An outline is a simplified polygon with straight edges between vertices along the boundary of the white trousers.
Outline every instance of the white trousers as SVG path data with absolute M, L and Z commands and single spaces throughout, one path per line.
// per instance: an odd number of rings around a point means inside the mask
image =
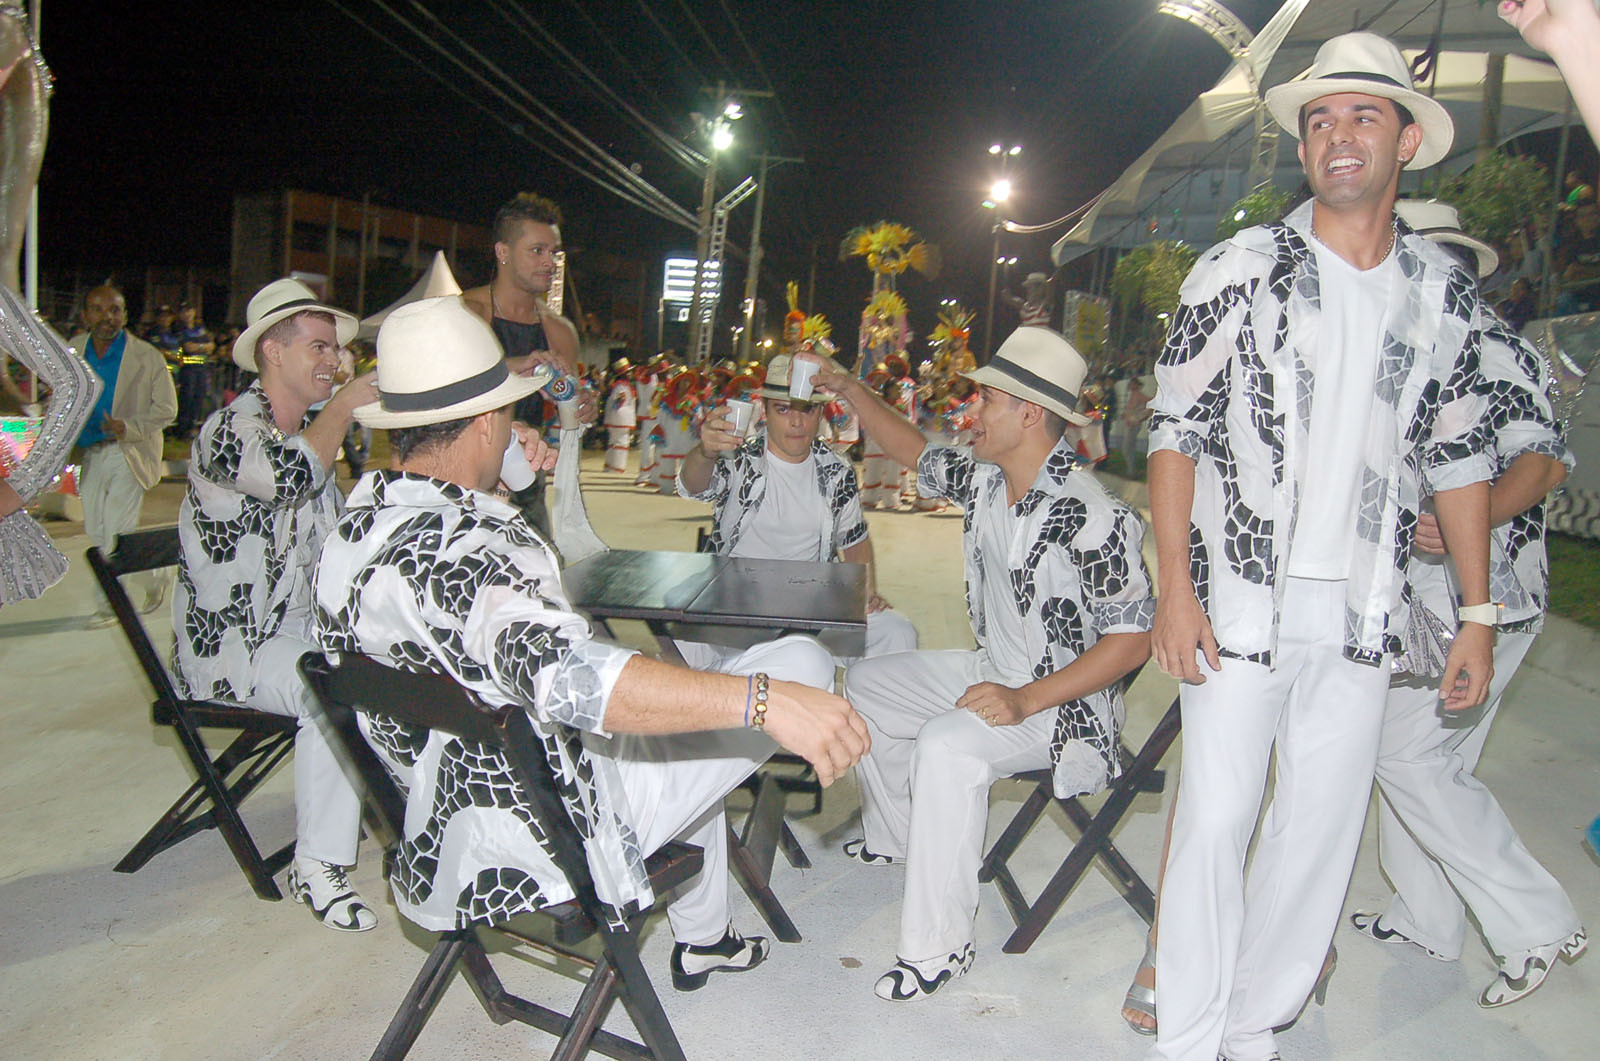
M 899 505 L 902 495 L 911 488 L 911 471 L 883 453 L 869 436 L 866 447 L 860 496 L 862 505 L 880 504 L 892 510 Z
M 296 814 L 296 856 L 346 866 L 356 863 L 361 810 L 359 793 L 342 761 L 330 741 L 326 718 L 299 674 L 298 661 L 307 651 L 321 651 L 316 645 L 296 638 L 284 636 L 270 639 L 257 650 L 254 659 L 253 689 L 246 705 L 273 714 L 298 718 L 293 761 Z
M 954 702 L 972 685 L 996 676 L 983 673 L 981 653 L 969 651 L 906 652 L 867 659 L 849 667 L 845 680 L 851 701 L 867 723 L 873 746 L 857 765 L 866 848 L 871 852 L 907 859 L 898 958 L 913 962 L 944 955 L 972 940 L 990 790 L 993 781 L 1021 770 L 1048 768 L 1056 712 L 1039 712 L 1015 726 L 990 726 Z
M 849 667 L 863 658 L 870 658 L 897 653 L 915 651 L 918 646 L 919 635 L 911 621 L 892 608 L 866 615 L 864 657 L 837 657 L 836 662 L 841 666 Z
M 620 472 L 626 471 L 628 456 L 631 445 L 632 428 L 624 426 L 613 426 L 607 425 L 608 445 L 605 461 L 605 469 Z
M 661 736 L 619 735 L 603 743 L 604 753 L 612 757 L 618 769 L 636 835 L 646 857 L 674 838 L 703 849 L 702 869 L 669 904 L 667 912 L 675 940 L 693 945 L 709 945 L 721 939 L 730 923 L 724 797 L 772 755 L 778 746 L 760 731 L 735 729 Z
M 1567 938 L 1580 928 L 1579 917 L 1559 883 L 1527 850 L 1493 795 L 1472 773 L 1506 688 L 1535 638 L 1535 634 L 1500 632 L 1494 649 L 1494 675 L 1485 706 L 1463 716 L 1442 716 L 1434 686 L 1409 678 L 1391 685 L 1376 772 L 1380 793 L 1379 840 L 1382 869 L 1397 892 L 1382 916 L 1382 927 L 1396 930 L 1447 958 L 1460 958 L 1467 928 L 1463 899 L 1475 917 L 1491 950 L 1513 967 L 1532 949 Z
M 120 444 L 96 446 L 85 454 L 78 489 L 83 506 L 85 532 L 105 556 L 114 550 L 118 536 L 137 530 L 146 491 L 136 479 L 126 460 Z M 157 586 L 157 572 L 140 572 L 127 578 L 130 583 L 143 586 L 148 594 Z
M 1272 1030 L 1298 1015 L 1319 973 L 1336 926 L 1364 825 L 1389 679 L 1390 659 L 1372 667 L 1342 657 L 1346 583 L 1289 579 L 1285 593 L 1274 669 L 1226 657 L 1217 673 L 1200 660 L 1204 683 L 1181 688 L 1182 768 L 1168 861 L 1161 889 L 1157 981 L 1161 986 L 1159 1037 L 1148 1057 L 1212 1061 L 1221 1053 L 1236 1061 L 1263 1059 L 1276 1050 Z M 1276 745 L 1276 785 L 1246 881 L 1244 865 Z
M 635 481 L 636 485 L 652 483 L 658 456 L 654 432 L 657 424 L 656 418 L 650 417 L 640 421 L 638 428 L 639 456 L 639 471 Z
M 664 441 L 658 454 L 655 477 L 658 492 L 676 496 L 676 478 L 680 463 L 686 455 L 696 444 L 697 438 L 693 430 L 684 424 L 683 416 L 667 415 L 660 420 Z
M 704 850 L 702 871 L 668 908 L 675 940 L 700 946 L 718 941 L 729 923 L 726 831 L 723 798 L 778 749 L 763 732 L 736 729 L 653 738 L 622 739 L 616 756 L 646 854 L 675 836 Z M 832 690 L 834 659 L 820 643 L 807 636 L 788 636 L 742 650 L 684 640 L 675 643 L 691 669 L 743 675 L 765 672 L 771 678 Z M 648 758 L 635 749 L 642 743 L 652 747 Z

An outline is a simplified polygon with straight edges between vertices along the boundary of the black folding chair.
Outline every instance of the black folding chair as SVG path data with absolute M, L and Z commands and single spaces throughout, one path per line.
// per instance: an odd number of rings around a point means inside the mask
M 347 656 L 338 667 L 311 653 L 301 660 L 301 672 L 321 702 L 333 729 L 366 783 L 368 804 L 378 822 L 396 841 L 401 836 L 406 804 L 400 788 L 359 731 L 356 711 L 411 726 L 448 732 L 502 754 L 548 845 L 554 862 L 576 892 L 573 900 L 516 918 L 513 924 L 481 926 L 591 969 L 572 1013 L 562 1013 L 507 992 L 494 970 L 475 926 L 442 933 L 373 1054 L 373 1060 L 404 1058 L 460 966 L 493 1022 L 519 1021 L 559 1038 L 552 1058 L 576 1059 L 593 1050 L 613 1058 L 683 1059 L 684 1054 L 638 955 L 637 932 L 650 911 L 635 912 L 619 927 L 612 911 L 597 899 L 578 831 L 557 794 L 551 767 L 525 710 L 488 707 L 448 677 L 399 671 L 364 656 Z M 646 860 L 654 893 L 663 896 L 698 873 L 703 862 L 700 848 L 670 842 Z M 638 1043 L 600 1028 L 613 1000 L 619 997 L 644 1042 Z M 592 936 L 599 936 L 601 952 L 598 960 L 576 949 Z
M 179 539 L 176 525 L 121 534 L 110 558 L 91 546 L 86 557 L 156 697 L 152 704 L 152 723 L 171 727 L 196 774 L 196 780 L 115 867 L 116 872 L 135 873 L 160 852 L 207 828 L 218 828 L 258 897 L 278 901 L 283 895 L 272 878 L 293 857 L 293 842 L 264 858 L 239 814 L 240 805 L 293 751 L 297 720 L 226 702 L 181 698 L 118 576 L 170 567 L 179 563 Z M 201 739 L 204 730 L 237 731 L 237 735 L 219 754 L 213 755 Z
M 1023 953 L 1029 949 L 1095 859 L 1099 858 L 1131 906 L 1149 923 L 1155 916 L 1155 894 L 1114 845 L 1112 835 L 1139 794 L 1162 792 L 1166 773 L 1157 767 L 1180 730 L 1179 699 L 1175 699 L 1136 755 L 1120 745 L 1124 773 L 1110 786 L 1098 812 L 1091 813 L 1077 797 L 1062 799 L 1054 795 L 1052 773 L 1049 769 L 1020 772 L 1010 778 L 1033 787 L 1020 809 L 987 854 L 979 873 L 980 883 L 993 880 L 1018 927 L 1001 948 L 1005 953 Z M 1036 900 L 1030 902 L 1023 894 L 1007 863 L 1033 826 L 1052 802 L 1061 807 L 1079 838 Z

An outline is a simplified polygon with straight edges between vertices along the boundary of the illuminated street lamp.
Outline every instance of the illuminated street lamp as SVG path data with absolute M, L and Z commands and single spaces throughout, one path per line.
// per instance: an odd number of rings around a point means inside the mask
M 1004 205 L 1011 197 L 1014 188 L 1008 172 L 1011 160 L 1020 156 L 1022 149 L 1020 144 L 1014 144 L 1008 148 L 997 142 L 990 145 L 989 154 L 1000 160 L 1000 174 L 991 186 L 989 198 L 983 201 L 982 206 L 996 212 L 993 227 L 993 251 L 994 263 L 991 267 L 989 290 L 988 311 L 985 321 L 985 337 L 984 350 L 986 359 L 993 353 L 993 334 L 996 298 L 1000 267 L 1008 263 L 1000 254 L 1000 234 L 1004 225 Z

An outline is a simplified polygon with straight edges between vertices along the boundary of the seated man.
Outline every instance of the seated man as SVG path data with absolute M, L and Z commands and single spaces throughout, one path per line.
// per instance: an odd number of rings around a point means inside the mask
M 1121 771 L 1117 752 L 1124 709 L 1118 683 L 1147 659 L 1154 602 L 1141 551 L 1143 527 L 1138 515 L 1079 470 L 1064 435 L 1066 424 L 1087 422 L 1074 411 L 1087 366 L 1065 338 L 1047 328 L 1017 328 L 984 367 L 966 375 L 980 385 L 971 450 L 926 445 L 921 433 L 847 373 L 820 372 L 817 381 L 858 406 L 864 429 L 893 459 L 917 467 L 921 491 L 963 506 L 967 591 L 977 651 L 915 652 L 864 660 L 850 667 L 846 685 L 867 723 L 873 746 L 856 769 L 862 790 L 864 838 L 846 843 L 846 854 L 869 865 L 908 862 L 897 963 L 875 985 L 878 996 L 895 1002 L 921 999 L 970 969 L 974 956 L 973 928 L 990 784 L 1017 771 L 1050 768 L 1060 797 L 1096 793 Z
M 673 985 L 684 991 L 700 988 L 712 971 L 753 969 L 768 952 L 765 938 L 741 938 L 729 921 L 723 798 L 775 750 L 774 741 L 808 759 L 826 785 L 851 765 L 867 747 L 866 726 L 843 699 L 791 679 L 831 681 L 833 661 L 816 642 L 801 641 L 811 654 L 789 653 L 787 671 L 738 676 L 694 673 L 597 640 L 564 596 L 554 553 L 517 510 L 491 496 L 512 436 L 512 405 L 538 382 L 508 373 L 492 331 L 454 297 L 423 300 L 397 309 L 384 323 L 377 339 L 381 401 L 357 411 L 361 422 L 388 430 L 399 469 L 371 472 L 351 493 L 348 512 L 325 544 L 315 575 L 317 632 L 325 651 L 365 654 L 402 669 L 445 673 L 492 704 L 519 704 L 530 713 L 585 842 L 599 897 L 614 906 L 653 903 L 643 859 L 666 842 L 679 837 L 704 849 L 704 870 L 671 905 Z M 477 921 L 493 922 L 570 898 L 570 888 L 523 817 L 506 762 L 442 733 L 395 732 L 368 724 L 368 739 L 408 793 L 407 827 L 394 875 L 396 904 L 405 916 L 428 930 L 445 931 Z M 529 431 L 523 448 L 533 466 L 553 466 L 555 453 Z
M 733 432 L 729 406 L 722 405 L 702 424 L 700 442 L 688 452 L 679 470 L 678 489 L 682 496 L 715 504 L 711 551 L 735 557 L 805 561 L 841 560 L 866 565 L 868 576 L 866 653 L 868 657 L 917 648 L 917 629 L 876 592 L 873 548 L 862 513 L 857 479 L 853 467 L 818 439 L 826 396 L 817 393 L 811 402 L 789 397 L 790 356 L 780 355 L 772 360 L 759 395 L 765 410 L 765 426 L 745 440 Z M 705 668 L 727 653 L 704 645 L 679 645 L 691 665 Z
M 349 884 L 344 868 L 356 861 L 361 801 L 327 742 L 312 695 L 298 676 L 297 659 L 313 649 L 310 586 L 311 564 L 341 509 L 333 466 L 355 408 L 376 396 L 370 374 L 332 391 L 342 345 L 356 335 L 356 317 L 320 303 L 309 288 L 294 279 L 268 283 L 247 305 L 247 327 L 232 347 L 236 364 L 260 377 L 228 406 L 207 417 L 193 443 L 186 494 L 179 511 L 181 554 L 174 606 L 174 670 L 181 695 L 231 701 L 300 719 L 294 757 L 297 839 L 288 889 L 329 928 L 359 932 L 374 927 L 377 918 Z M 307 411 L 319 401 L 327 403 L 310 419 Z

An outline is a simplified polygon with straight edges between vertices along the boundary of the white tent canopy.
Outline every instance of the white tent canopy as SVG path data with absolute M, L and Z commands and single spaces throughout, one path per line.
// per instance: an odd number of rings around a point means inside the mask
M 1252 67 L 1266 69 L 1261 85 L 1272 85 L 1305 71 L 1322 41 L 1355 25 L 1391 36 L 1404 44 L 1410 61 L 1437 27 L 1437 0 L 1390 4 L 1382 17 L 1357 24 L 1351 17 L 1356 5 L 1340 0 L 1323 3 L 1290 0 L 1255 38 L 1248 59 L 1234 63 L 1218 82 L 1200 97 L 1104 192 L 1094 206 L 1051 249 L 1058 266 L 1103 245 L 1127 249 L 1155 238 L 1176 238 L 1202 247 L 1214 242 L 1219 214 L 1251 190 L 1248 169 L 1254 145 L 1256 99 L 1251 89 Z M 1526 45 L 1488 9 L 1459 3 L 1447 7 L 1442 43 L 1485 44 L 1507 55 L 1497 144 L 1527 132 L 1561 125 L 1568 105 L 1567 90 L 1552 64 L 1525 56 Z M 1460 171 L 1475 158 L 1482 122 L 1483 91 L 1489 52 L 1445 50 L 1423 86 L 1448 107 L 1456 124 L 1455 143 L 1443 166 Z M 1272 183 L 1286 190 L 1297 188 L 1303 179 L 1293 135 L 1280 135 Z M 1421 175 L 1405 177 L 1402 190 L 1410 190 Z
M 425 298 L 462 294 L 462 290 L 453 275 L 443 251 L 436 251 L 434 257 L 422 275 L 403 296 L 383 309 L 363 319 L 357 336 L 366 340 L 374 337 L 383 321 L 394 311 L 402 306 Z

